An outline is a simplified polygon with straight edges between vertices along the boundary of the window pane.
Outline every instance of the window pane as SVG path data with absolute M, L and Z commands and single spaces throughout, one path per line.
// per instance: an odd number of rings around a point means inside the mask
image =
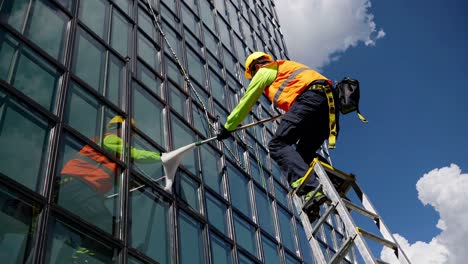
M 212 263 L 222 263 L 224 264 L 233 263 L 231 250 L 232 251 L 230 244 L 222 240 L 217 236 L 212 234 L 210 237 L 211 241 L 211 255 Z
M 235 215 L 234 218 L 234 224 L 237 243 L 240 246 L 245 249 L 250 253 L 255 256 L 259 256 L 257 254 L 257 245 L 255 227 L 250 224 L 246 221 L 239 217 L 240 216 Z
M 221 168 L 221 155 L 217 152 L 209 145 L 202 145 L 200 149 L 201 153 L 201 162 L 203 179 L 206 185 L 210 187 L 218 193 L 222 195 L 224 194 L 223 179 L 223 172 Z
M 2 66 L 0 66 L 0 77 L 31 98 L 50 111 L 55 110 L 55 104 L 60 78 L 60 72 L 30 50 L 25 48 L 20 48 L 19 43 L 0 29 L 0 51 Z M 14 52 L 19 48 L 19 53 L 15 62 L 14 60 Z M 15 73 L 10 76 L 10 80 L 8 80 L 8 72 Z M 13 69 L 8 69 L 9 65 L 13 66 Z
M 142 34 L 138 32 L 138 56 L 151 66 L 154 71 L 160 71 L 159 64 L 160 66 L 159 57 L 159 50 L 157 50 L 153 43 Z
M 108 99 L 118 106 L 123 107 L 121 102 L 122 98 L 122 93 L 124 92 L 125 80 L 124 76 L 125 72 L 125 64 L 119 59 L 115 56 L 110 54 L 109 58 L 108 67 L 107 79 L 106 92 L 105 94 Z
M 289 208 L 288 203 L 288 194 L 287 192 L 278 182 L 274 181 L 276 198 L 278 202 L 279 202 L 284 206 L 288 208 Z
M 4 80 L 8 82 L 9 82 L 9 76 L 10 64 L 14 63 L 13 60 L 15 52 L 18 48 L 19 42 L 11 36 L 1 29 L 0 30 L 0 79 Z
M 278 249 L 278 245 L 266 237 L 262 235 L 262 242 L 264 258 L 264 263 L 273 264 L 277 263 L 277 264 L 281 263 L 279 254 Z
M 163 22 L 162 27 L 163 25 L 163 30 L 166 36 L 166 38 L 170 44 L 171 47 L 179 58 L 182 54 L 181 49 L 181 38 L 177 32 L 165 22 Z M 164 42 L 165 51 L 172 56 L 172 53 L 168 47 L 166 42 Z
M 228 232 L 228 227 L 227 220 L 228 222 L 227 211 L 227 206 L 222 202 L 218 199 L 212 195 L 208 193 L 206 193 L 206 202 L 208 218 L 209 222 L 220 231 L 230 236 Z
M 185 146 L 192 143 L 196 141 L 194 133 L 191 129 L 178 118 L 173 117 L 171 121 L 172 121 L 172 134 L 174 149 L 181 148 L 179 147 Z M 197 163 L 196 150 L 191 152 L 185 153 L 183 158 L 181 164 L 191 172 L 196 175 L 198 175 L 198 168 Z
M 253 216 L 252 215 L 250 203 L 249 186 L 248 187 L 249 182 L 247 178 L 238 170 L 231 166 L 228 166 L 228 177 L 230 186 L 231 198 L 232 204 L 249 217 Z
M 80 4 L 79 16 L 82 21 L 89 27 L 99 36 L 103 39 L 106 40 L 107 33 L 107 29 L 106 24 L 108 16 L 108 2 L 103 0 L 96 0 L 92 1 L 80 1 L 81 5 Z
M 177 180 L 179 180 L 179 186 L 178 195 L 181 199 L 187 203 L 187 205 L 193 209 L 198 212 L 200 211 L 199 200 L 199 184 L 192 179 L 187 174 L 180 172 L 177 176 Z
M 161 96 L 161 89 L 160 89 L 162 81 L 157 77 L 155 73 L 154 73 L 147 67 L 140 62 L 138 62 L 137 67 L 137 78 L 147 87 L 152 91 Z
M 131 15 L 131 11 L 132 3 L 133 0 L 111 0 L 115 3 L 125 12 L 129 15 Z
M 286 254 L 286 264 L 299 264 L 302 263 L 289 254 Z
M 198 36 L 199 32 L 199 24 L 193 13 L 184 5 L 182 7 L 182 16 L 184 25 L 193 33 L 197 36 Z
M 185 82 L 184 79 L 183 75 L 182 75 L 178 66 L 170 57 L 166 55 L 165 59 L 166 65 L 166 73 L 167 77 L 168 77 L 174 81 L 181 87 L 183 87 Z
M 193 109 L 193 123 L 195 128 L 200 132 L 205 135 L 209 135 L 210 131 L 208 123 L 204 111 L 200 108 L 196 106 L 194 106 Z
M 299 224 L 297 222 L 298 229 L 298 233 L 302 257 L 305 263 L 309 264 L 313 264 L 314 262 L 314 260 L 312 252 L 311 247 L 307 239 L 304 228 Z
M 255 188 L 256 201 L 257 209 L 257 217 L 259 224 L 265 231 L 273 236 L 275 235 L 274 220 L 274 214 L 272 205 L 272 201 L 270 198 L 265 192 L 258 188 Z
M 202 225 L 182 211 L 179 211 L 179 255 L 181 264 L 195 264 L 199 263 L 201 264 L 205 263 L 204 257 L 204 253 L 202 231 Z
M 195 53 L 192 49 L 187 49 L 187 53 L 188 69 L 190 69 L 190 75 L 195 78 L 195 79 L 199 84 L 204 85 L 205 85 L 205 76 L 204 61 L 198 56 Z
M 115 8 L 113 11 L 112 27 L 111 36 L 111 46 L 115 49 L 122 55 L 125 57 L 129 54 L 129 47 L 130 29 L 130 25 L 126 18 L 122 16 Z
M 4 20 L 21 33 L 22 33 L 26 15 L 29 11 L 29 16 L 28 25 L 24 34 L 28 37 L 52 56 L 58 59 L 61 59 L 63 51 L 66 26 L 68 19 L 64 13 L 63 13 L 52 4 L 44 0 L 40 0 L 33 2 L 33 7 L 28 10 L 30 0 L 19 0 L 17 1 L 5 1 L 1 7 L 0 14 L 1 20 Z M 49 25 L 44 29 L 44 24 Z
M 239 254 L 238 256 L 239 264 L 256 264 L 256 262 L 255 262 L 249 258 L 247 256 L 240 253 Z
M 162 164 L 157 158 L 154 158 L 154 154 L 162 152 L 153 146 L 148 142 L 141 137 L 137 135 L 132 135 L 132 155 L 137 154 L 137 156 L 141 156 L 141 158 L 132 157 L 131 160 L 132 169 L 133 169 L 152 180 L 157 180 L 164 176 L 164 172 Z M 140 152 L 140 155 L 139 154 L 134 152 Z M 158 181 L 158 183 L 163 183 Z
M 117 193 L 120 177 L 120 167 L 106 156 L 92 147 L 77 140 L 66 134 L 62 141 L 59 154 L 58 170 L 54 187 L 55 189 L 55 201 L 59 205 L 109 233 L 115 230 L 115 224 L 120 221 L 117 208 L 118 206 L 119 196 L 109 196 Z
M 2 263 L 32 263 L 32 255 L 35 245 L 35 232 L 37 228 L 38 218 L 41 209 L 39 205 L 28 202 L 23 198 L 2 186 L 0 188 L 0 237 L 2 238 L 0 241 L 0 253 Z
M 163 200 L 161 196 L 158 195 L 156 191 L 147 186 L 130 193 L 129 197 L 130 213 L 131 220 L 130 225 L 130 245 L 162 264 L 170 263 L 171 255 L 171 240 L 170 235 L 171 231 L 169 213 L 169 204 Z M 131 186 L 140 187 L 142 183 L 133 180 Z
M 44 171 L 43 165 L 45 161 L 47 148 L 51 126 L 46 121 L 35 115 L 29 112 L 27 108 L 19 104 L 7 96 L 0 89 L 0 146 L 2 146 L 0 153 L 0 172 L 33 190 L 38 191 Z
M 0 18 L 5 21 L 18 31 L 22 32 L 23 27 L 29 4 L 30 0 L 17 0 L 13 1 L 2 1 L 4 2 L 1 7 Z
M 34 2 L 33 12 L 30 16 L 29 26 L 25 35 L 51 55 L 57 59 L 61 59 L 63 53 L 65 41 L 64 37 L 65 35 L 68 19 L 64 13 L 63 13 L 52 4 L 44 0 L 41 0 Z M 44 25 L 48 25 L 45 28 Z
M 218 46 L 219 41 L 217 38 L 217 37 L 207 30 L 204 30 L 205 42 L 205 43 L 207 50 L 208 50 L 216 55 L 219 55 L 219 51 Z
M 167 82 L 167 89 L 169 96 L 169 101 L 172 108 L 180 114 L 184 116 L 186 116 L 186 108 L 187 96 L 183 93 L 170 82 Z
M 74 58 L 73 70 L 76 75 L 88 83 L 90 86 L 99 91 L 103 82 L 105 61 L 105 51 L 104 47 L 91 37 L 90 35 L 80 28 L 77 31 L 77 37 Z M 96 1 L 82 1 L 82 3 L 88 3 L 94 2 L 100 2 L 100 0 Z
M 138 12 L 138 25 L 143 31 L 147 33 L 150 38 L 157 43 L 159 43 L 159 33 L 156 33 L 156 28 L 155 28 L 152 15 L 144 11 L 148 10 L 147 9 L 147 5 L 145 4 L 145 8 L 139 7 Z
M 278 217 L 280 228 L 282 241 L 283 245 L 292 251 L 295 252 L 294 239 L 294 230 L 291 219 L 291 215 L 288 213 L 283 209 L 279 207 L 278 208 Z
M 213 31 L 215 31 L 215 25 L 213 13 L 211 6 L 209 3 L 209 0 L 200 0 L 200 9 L 201 17 L 204 23 Z
M 111 263 L 115 263 L 114 259 L 118 254 L 117 250 L 110 247 L 104 243 L 98 241 L 92 236 L 84 233 L 81 228 L 76 228 L 54 217 L 51 218 L 48 228 L 49 234 L 46 247 L 46 263 L 94 263 L 98 264 Z
M 77 130 L 85 136 L 91 139 L 101 145 L 102 140 L 98 137 L 110 132 L 104 129 L 110 120 L 117 115 L 115 112 L 107 109 L 92 95 L 76 84 L 75 83 L 71 83 L 66 103 L 65 114 L 65 122 Z M 121 136 L 121 131 L 118 131 L 118 135 Z
M 164 133 L 164 116 L 163 112 L 164 106 L 142 87 L 135 83 L 134 82 L 133 107 L 133 112 L 136 126 L 148 136 L 156 142 L 162 146 L 165 146 Z
M 225 83 L 221 77 L 216 74 L 212 71 L 210 71 L 210 77 L 211 91 L 214 98 L 219 102 L 223 104 L 225 103 Z

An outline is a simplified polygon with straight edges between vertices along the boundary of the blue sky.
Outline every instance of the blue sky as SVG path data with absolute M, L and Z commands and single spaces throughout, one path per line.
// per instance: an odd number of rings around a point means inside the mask
M 353 115 L 342 116 L 341 131 L 336 150 L 331 151 L 334 164 L 337 168 L 358 174 L 358 180 L 392 231 L 404 237 L 412 247 L 411 259 L 416 263 L 424 263 L 422 250 L 418 253 L 416 242 L 423 243 L 426 250 L 434 252 L 434 247 L 449 247 L 459 239 L 449 235 L 455 229 L 451 224 L 468 222 L 468 215 L 456 215 L 457 210 L 468 209 L 467 201 L 452 207 L 451 194 L 468 198 L 466 189 L 468 182 L 468 107 L 466 103 L 468 96 L 468 4 L 461 0 L 440 1 L 406 0 L 380 1 L 354 0 L 298 0 L 294 1 L 278 0 L 276 4 L 284 10 L 279 12 L 281 25 L 291 58 L 320 69 L 327 77 L 336 80 L 349 75 L 361 81 L 361 112 L 370 120 L 366 126 Z M 460 263 L 463 252 L 454 249 L 449 253 L 441 253 L 440 259 L 433 263 Z M 340 18 L 348 13 L 354 9 L 358 21 L 353 25 L 349 20 Z M 304 16 L 286 17 L 284 12 L 302 10 Z M 461 170 L 461 174 L 456 168 L 437 171 L 432 170 L 450 166 L 455 163 Z M 442 234 L 436 223 L 441 219 L 447 226 Z M 425 184 L 421 181 L 421 191 L 415 185 L 427 173 Z M 294 37 L 294 43 L 288 43 L 288 33 Z M 417 196 L 426 197 L 426 207 Z M 468 235 L 468 226 L 459 231 Z M 308 32 L 293 30 L 307 28 Z M 330 43 L 328 50 L 322 47 Z M 452 179 L 452 185 L 445 180 Z M 326 17 L 336 17 L 332 21 Z M 443 173 L 451 173 L 451 178 Z

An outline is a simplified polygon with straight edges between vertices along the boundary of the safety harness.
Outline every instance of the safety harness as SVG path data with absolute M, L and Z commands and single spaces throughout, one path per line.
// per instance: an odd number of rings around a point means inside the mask
M 329 111 L 329 137 L 328 141 L 329 147 L 330 149 L 334 149 L 336 145 L 337 130 L 336 117 L 335 110 L 336 110 L 333 96 L 333 92 L 330 85 L 328 84 L 312 84 L 307 88 L 310 90 L 318 90 L 324 92 L 327 98 L 328 107 Z

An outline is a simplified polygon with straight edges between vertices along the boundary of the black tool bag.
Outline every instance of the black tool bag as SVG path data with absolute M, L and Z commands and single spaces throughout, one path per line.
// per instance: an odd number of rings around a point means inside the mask
M 359 109 L 360 92 L 359 81 L 348 77 L 345 78 L 336 84 L 336 90 L 338 97 L 340 113 L 345 114 L 356 111 L 360 120 L 367 124 L 367 120 L 360 114 Z

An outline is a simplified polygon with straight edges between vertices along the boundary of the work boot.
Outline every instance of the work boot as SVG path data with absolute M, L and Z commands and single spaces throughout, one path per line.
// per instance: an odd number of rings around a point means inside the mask
M 309 185 L 308 186 L 306 182 L 306 184 L 300 191 L 300 192 L 295 193 L 299 196 L 302 196 L 307 194 L 311 191 L 313 191 L 316 187 Z M 296 180 L 292 183 L 290 185 L 292 189 L 295 189 L 302 185 L 303 181 L 305 180 L 305 176 Z
M 95 263 L 96 261 L 93 256 L 96 254 L 91 250 L 84 247 L 80 247 L 76 249 L 72 256 L 72 263 L 75 264 L 88 264 Z
M 324 203 L 327 199 L 323 192 L 319 191 L 318 191 L 313 198 L 314 199 L 313 203 L 316 204 L 320 205 Z M 305 201 L 309 200 L 311 197 L 313 193 L 313 191 L 309 191 L 305 196 Z

